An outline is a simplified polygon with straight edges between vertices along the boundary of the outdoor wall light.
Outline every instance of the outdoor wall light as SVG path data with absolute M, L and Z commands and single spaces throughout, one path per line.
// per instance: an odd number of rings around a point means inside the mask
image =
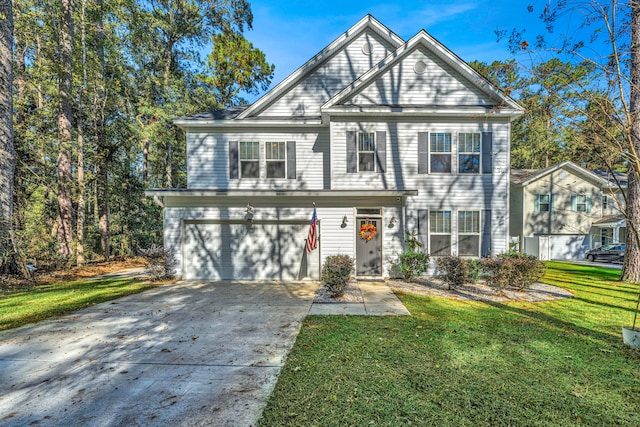
M 253 206 L 249 203 L 248 203 L 245 210 L 246 212 L 245 219 L 249 222 L 251 223 L 253 219 L 254 215 L 254 210 Z
M 396 225 L 397 221 L 396 217 L 394 216 L 392 216 L 389 223 L 389 227 L 392 228 Z
M 347 215 L 343 216 L 341 226 L 339 227 L 343 228 L 346 228 L 348 220 L 347 216 L 345 216 Z

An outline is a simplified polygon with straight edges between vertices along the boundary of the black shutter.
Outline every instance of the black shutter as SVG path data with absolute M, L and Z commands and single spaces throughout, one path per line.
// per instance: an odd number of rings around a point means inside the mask
M 482 172 L 485 174 L 492 174 L 492 132 L 482 132 Z
M 486 257 L 491 255 L 491 210 L 484 210 L 483 213 L 482 229 L 481 244 L 481 256 Z
M 230 179 L 239 179 L 239 158 L 238 145 L 238 141 L 229 141 L 229 175 Z
M 296 141 L 287 141 L 286 145 L 287 153 L 287 179 L 297 179 L 296 170 Z
M 346 136 L 346 149 L 347 173 L 357 173 L 357 152 L 356 131 L 347 131 Z
M 378 173 L 386 173 L 386 153 L 387 149 L 386 136 L 386 131 L 380 131 L 376 133 L 375 141 L 376 153 L 376 160 L 377 162 L 376 169 Z
M 430 171 L 428 169 L 429 155 L 428 132 L 418 132 L 418 174 L 426 174 Z
M 422 252 L 429 253 L 428 250 L 428 210 L 418 210 L 418 239 L 422 245 Z

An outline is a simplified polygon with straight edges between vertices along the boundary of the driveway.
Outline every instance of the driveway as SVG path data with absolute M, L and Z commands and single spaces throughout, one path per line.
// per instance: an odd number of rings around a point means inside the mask
M 185 425 L 246 426 L 255 424 L 275 383 L 286 356 L 294 342 L 302 322 L 308 312 L 318 285 L 313 283 L 181 282 L 92 307 L 64 317 L 0 333 L 0 425 L 79 426 Z

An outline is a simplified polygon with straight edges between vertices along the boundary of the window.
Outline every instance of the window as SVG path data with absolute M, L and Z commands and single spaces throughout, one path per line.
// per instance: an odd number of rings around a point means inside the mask
M 608 196 L 604 195 L 602 197 L 602 207 L 603 209 L 607 209 L 608 207 Z
M 446 256 L 451 254 L 451 211 L 430 211 L 429 217 L 430 231 L 430 252 L 432 256 Z
M 286 178 L 286 162 L 285 153 L 286 151 L 285 142 L 266 142 L 265 144 L 266 174 L 267 178 Z
M 365 171 L 375 171 L 375 140 L 373 132 L 360 132 L 358 135 L 358 171 L 362 172 Z
M 480 133 L 459 133 L 458 138 L 459 173 L 480 173 L 480 162 L 481 142 Z
M 576 212 L 583 212 L 588 213 L 591 209 L 590 197 L 586 195 L 572 195 L 572 210 Z
M 550 212 L 552 209 L 552 196 L 547 194 L 536 194 L 534 202 L 534 212 Z
M 240 142 L 240 178 L 259 178 L 259 142 Z
M 458 211 L 458 254 L 461 256 L 479 256 L 480 250 L 480 211 Z
M 430 173 L 451 173 L 451 133 L 430 133 Z

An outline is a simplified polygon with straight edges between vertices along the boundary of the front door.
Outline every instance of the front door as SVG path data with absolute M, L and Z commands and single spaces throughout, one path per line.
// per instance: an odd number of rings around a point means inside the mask
M 356 276 L 382 276 L 382 231 L 381 227 L 382 223 L 381 219 L 376 219 L 358 218 L 357 222 L 356 249 Z M 364 224 L 372 224 L 375 228 L 375 235 L 369 240 L 361 237 L 360 232 Z

